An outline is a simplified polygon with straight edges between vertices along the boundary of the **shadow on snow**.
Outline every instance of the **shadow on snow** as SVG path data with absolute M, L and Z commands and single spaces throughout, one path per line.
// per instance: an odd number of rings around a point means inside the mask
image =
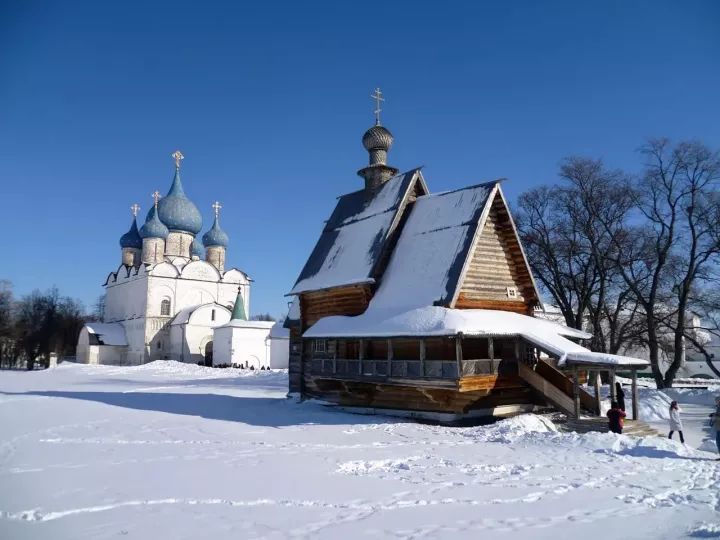
M 152 411 L 191 416 L 224 421 L 239 422 L 254 426 L 279 427 L 302 425 L 329 425 L 393 423 L 393 420 L 379 416 L 368 417 L 335 411 L 324 410 L 322 406 L 317 404 L 298 404 L 284 398 L 230 396 L 219 394 L 168 393 L 152 392 L 117 392 L 30 391 L 26 392 L 0 392 L 0 395 L 15 396 L 37 396 L 84 400 L 130 409 Z

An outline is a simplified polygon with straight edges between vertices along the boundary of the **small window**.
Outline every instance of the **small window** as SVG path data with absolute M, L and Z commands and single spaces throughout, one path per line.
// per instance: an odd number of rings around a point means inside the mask
M 160 312 L 161 316 L 170 316 L 170 312 L 171 304 L 169 299 L 164 299 L 161 301 Z
M 211 321 L 215 321 L 216 316 L 216 312 L 215 309 L 212 309 L 211 314 Z
M 162 343 L 163 342 L 159 341 L 157 343 L 157 349 L 161 349 L 162 347 Z
M 508 298 L 514 299 L 517 298 L 517 289 L 514 287 L 507 287 L 507 294 Z
M 314 352 L 319 353 L 326 353 L 327 349 L 326 342 L 326 340 L 314 340 Z

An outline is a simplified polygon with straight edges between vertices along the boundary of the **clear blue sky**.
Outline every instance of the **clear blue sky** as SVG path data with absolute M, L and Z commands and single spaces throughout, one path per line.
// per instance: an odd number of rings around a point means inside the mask
M 373 124 L 371 90 L 380 85 L 387 98 L 382 121 L 396 136 L 389 163 L 403 170 L 422 164 L 432 192 L 507 176 L 505 188 L 511 199 L 536 184 L 555 181 L 559 159 L 572 153 L 604 158 L 612 166 L 638 169 L 637 147 L 648 137 L 698 138 L 716 148 L 720 146 L 720 1 L 576 2 L 215 2 L 28 2 L 0 1 L 0 188 L 2 240 L 0 278 L 13 281 L 17 295 L 53 286 L 91 306 L 107 274 L 120 264 L 119 238 L 130 225 L 129 205 L 138 201 L 147 211 L 153 190 L 168 191 L 174 166 L 169 154 L 178 147 L 184 152 L 183 179 L 186 191 L 202 211 L 206 230 L 215 198 L 223 203 L 222 225 L 231 238 L 227 261 L 253 276 L 252 312 L 283 313 L 289 292 L 338 195 L 361 188 L 356 171 L 368 162 L 359 138 Z

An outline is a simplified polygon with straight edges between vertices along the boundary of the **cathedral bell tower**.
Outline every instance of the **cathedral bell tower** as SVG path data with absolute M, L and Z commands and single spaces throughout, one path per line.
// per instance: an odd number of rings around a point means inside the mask
M 369 154 L 369 165 L 359 170 L 357 174 L 365 179 L 365 188 L 367 192 L 373 192 L 385 182 L 394 176 L 398 173 L 398 169 L 387 165 L 387 154 L 393 143 L 393 137 L 389 130 L 382 126 L 380 120 L 380 114 L 381 110 L 380 105 L 384 100 L 381 89 L 377 88 L 371 97 L 376 101 L 375 116 L 375 125 L 366 131 L 362 139 L 363 145 Z

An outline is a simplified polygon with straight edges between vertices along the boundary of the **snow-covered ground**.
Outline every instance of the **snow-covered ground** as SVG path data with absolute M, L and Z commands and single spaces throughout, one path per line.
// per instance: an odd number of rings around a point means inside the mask
M 692 448 L 701 445 L 709 450 L 707 423 L 713 392 L 701 390 L 673 390 L 668 393 L 684 407 L 689 446 L 659 438 L 636 439 L 613 434 L 562 434 L 544 417 L 526 415 L 488 426 L 457 428 L 421 424 L 375 416 L 360 416 L 285 399 L 287 376 L 282 372 L 245 372 L 159 362 L 136 368 L 67 365 L 41 372 L 0 372 L 0 539 L 154 538 L 232 540 L 257 538 L 392 539 L 442 538 L 583 539 L 629 538 L 638 539 L 720 538 L 720 462 L 713 461 L 717 454 Z M 655 395 L 661 428 L 664 399 Z

